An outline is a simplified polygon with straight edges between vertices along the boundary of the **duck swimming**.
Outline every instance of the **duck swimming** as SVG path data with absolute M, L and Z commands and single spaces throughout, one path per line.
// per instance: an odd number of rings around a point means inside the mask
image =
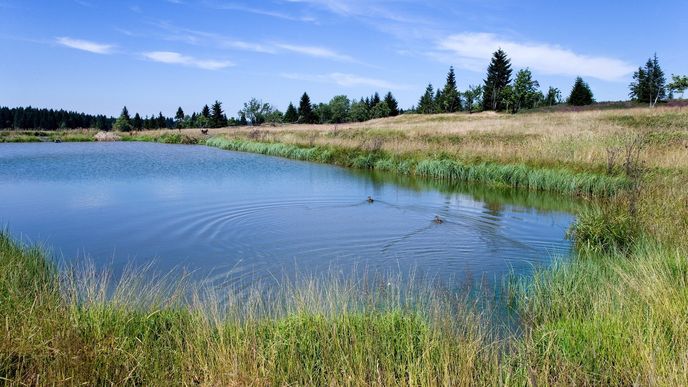
M 440 224 L 444 223 L 444 220 L 440 218 L 440 217 L 436 215 L 434 219 L 433 220 L 434 223 L 436 224 Z
M 374 201 L 374 199 L 370 196 L 368 196 L 367 201 L 369 203 L 373 203 Z

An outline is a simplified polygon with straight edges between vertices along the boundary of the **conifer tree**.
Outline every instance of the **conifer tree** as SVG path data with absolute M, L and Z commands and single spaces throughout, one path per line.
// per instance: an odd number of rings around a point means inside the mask
M 390 111 L 389 116 L 396 116 L 400 114 L 397 100 L 394 97 L 391 92 L 388 92 L 385 96 L 384 101 L 387 105 L 388 106 Z
M 211 111 L 210 122 L 210 126 L 216 128 L 222 127 L 226 126 L 226 121 L 222 107 L 222 103 L 216 100 L 213 105 Z
M 210 110 L 207 104 L 202 108 L 201 115 L 204 117 L 209 119 L 210 117 Z
M 141 130 L 143 127 L 143 122 L 138 112 L 137 112 L 134 117 L 132 121 L 132 125 L 134 130 Z
M 578 106 L 591 105 L 594 101 L 593 94 L 589 86 L 581 77 L 577 77 L 567 102 L 569 105 Z
M 298 120 L 298 113 L 296 109 L 292 103 L 290 102 L 288 107 L 284 115 L 284 122 L 289 123 L 296 123 Z
M 298 122 L 306 124 L 312 124 L 316 122 L 316 118 L 311 104 L 310 98 L 305 91 L 300 100 L 298 114 L 299 115 Z
M 648 103 L 652 108 L 657 102 L 666 99 L 666 81 L 664 73 L 659 64 L 657 55 L 655 53 L 654 57 L 648 59 L 644 68 L 640 68 L 634 73 L 633 77 L 634 81 L 629 85 L 630 89 L 629 97 L 639 102 Z
M 122 110 L 120 115 L 113 126 L 116 130 L 125 131 L 130 131 L 132 127 L 131 124 L 131 120 L 126 106 L 124 106 Z
M 434 96 L 432 84 L 428 84 L 428 85 L 424 94 L 420 99 L 418 103 L 417 113 L 422 114 L 431 114 L 435 112 L 434 100 Z
M 178 109 L 175 115 L 175 120 L 176 126 L 177 128 L 181 128 L 183 127 L 185 115 L 181 107 L 178 107 Z
M 159 112 L 159 114 L 157 118 L 157 127 L 162 129 L 166 128 L 166 119 L 163 115 L 162 112 Z
M 445 113 L 453 113 L 461 110 L 461 101 L 460 94 L 458 90 L 453 66 L 451 66 L 447 75 L 446 83 L 441 93 L 440 99 L 435 103 L 439 105 L 440 110 Z
M 484 81 L 483 100 L 483 109 L 498 111 L 504 108 L 502 102 L 504 99 L 501 93 L 504 88 L 511 83 L 511 76 L 512 72 L 511 65 L 506 53 L 500 48 L 493 55 L 491 62 L 488 67 L 487 72 L 487 76 Z
M 377 104 L 381 102 L 381 99 L 378 93 L 379 92 L 375 92 L 373 96 L 371 97 L 370 102 L 370 107 L 372 108 L 376 106 Z

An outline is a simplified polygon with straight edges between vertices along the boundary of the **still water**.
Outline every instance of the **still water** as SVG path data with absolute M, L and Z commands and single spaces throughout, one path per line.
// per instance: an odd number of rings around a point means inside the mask
M 67 262 L 87 258 L 118 271 L 127 264 L 145 264 L 154 259 L 154 267 L 162 271 L 183 267 L 206 278 L 232 282 L 248 282 L 297 272 L 314 273 L 364 266 L 367 271 L 388 273 L 414 271 L 447 279 L 486 278 L 493 281 L 511 272 L 526 274 L 535 267 L 546 265 L 556 256 L 567 256 L 571 247 L 564 234 L 573 220 L 570 199 L 527 192 L 498 191 L 467 185 L 454 185 L 346 169 L 337 167 L 196 146 L 122 142 L 118 143 L 74 143 L 0 144 L 0 224 L 25 242 L 39 242 L 49 247 L 56 258 Z M 445 221 L 439 225 L 433 221 L 436 215 Z

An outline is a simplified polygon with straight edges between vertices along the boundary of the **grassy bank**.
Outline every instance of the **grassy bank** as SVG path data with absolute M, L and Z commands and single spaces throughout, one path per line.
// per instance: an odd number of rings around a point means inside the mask
M 530 168 L 524 164 L 506 165 L 485 162 L 474 164 L 469 164 L 446 157 L 425 159 L 413 154 L 399 154 L 395 155 L 379 150 L 351 149 L 333 146 L 321 146 L 303 147 L 291 144 L 258 142 L 240 139 L 228 139 L 220 137 L 214 137 L 205 141 L 206 145 L 228 150 L 256 153 L 287 158 L 332 164 L 361 169 L 372 169 L 452 181 L 469 182 L 557 193 L 599 196 L 609 196 L 625 188 L 629 184 L 623 176 L 608 176 L 584 172 L 576 173 L 563 169 Z
M 263 384 L 332 385 L 467 385 L 634 384 L 683 385 L 688 381 L 687 357 L 688 349 L 688 263 L 683 252 L 642 243 L 628 255 L 593 255 L 537 273 L 534 278 L 517 280 L 510 288 L 512 305 L 522 318 L 521 333 L 495 334 L 498 327 L 487 312 L 473 308 L 466 298 L 437 290 L 429 285 L 403 290 L 397 281 L 333 277 L 300 280 L 266 292 L 257 287 L 241 296 L 230 292 L 194 292 L 164 276 L 150 282 L 146 274 L 126 274 L 118 280 L 87 267 L 58 271 L 38 249 L 18 245 L 5 234 L 0 235 L 0 312 L 4 318 L 0 340 L 0 375 L 11 384 L 163 384 L 172 380 L 182 384 L 227 385 Z
M 32 131 L 28 130 L 24 131 L 16 131 L 0 130 L 0 143 L 34 142 L 54 142 L 58 141 L 63 142 L 86 142 L 95 141 L 94 137 L 98 130 L 82 129 L 84 130 L 72 130 L 44 131 L 36 130 Z

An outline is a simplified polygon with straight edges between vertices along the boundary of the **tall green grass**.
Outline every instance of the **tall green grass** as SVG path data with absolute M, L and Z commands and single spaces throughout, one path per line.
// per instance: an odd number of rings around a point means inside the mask
M 494 163 L 466 163 L 448 158 L 424 159 L 419 160 L 413 155 L 391 155 L 378 150 L 348 149 L 325 146 L 302 147 L 295 145 L 280 143 L 268 143 L 237 139 L 229 139 L 221 137 L 214 137 L 205 141 L 206 145 L 223 149 L 262 154 L 364 169 L 373 169 L 453 181 L 475 182 L 490 185 L 505 186 L 537 191 L 546 191 L 565 194 L 599 196 L 610 196 L 626 188 L 628 184 L 626 178 L 592 173 L 577 173 L 562 169 L 535 169 L 522 164 L 501 165 Z
M 303 278 L 272 289 L 255 287 L 241 293 L 210 288 L 195 289 L 166 275 L 152 280 L 147 274 L 130 272 L 117 279 L 88 265 L 58 272 L 39 250 L 20 246 L 6 234 L 0 234 L 0 311 L 4 319 L 0 335 L 0 374 L 5 382 L 20 384 L 118 384 L 157 385 L 172 382 L 182 384 L 237 385 L 251 384 L 268 385 L 449 385 L 492 384 L 499 375 L 498 345 L 478 312 L 461 297 L 442 295 L 431 288 L 404 289 L 395 281 L 379 281 L 332 276 L 321 279 Z
M 495 324 L 464 297 L 425 285 L 411 290 L 394 282 L 337 277 L 305 278 L 270 289 L 254 287 L 242 293 L 208 288 L 194 290 L 166 275 L 152 280 L 149 275 L 133 271 L 119 279 L 88 266 L 57 271 L 40 250 L 19 245 L 6 234 L 0 234 L 0 316 L 0 377 L 8 384 L 158 385 L 167 383 L 217 385 L 600 385 L 687 385 L 688 376 L 688 259 L 685 251 L 668 249 L 643 240 L 627 253 L 587 253 L 575 260 L 537 271 L 533 278 L 516 278 L 509 288 L 511 303 L 522 319 L 520 333 L 495 334 Z

